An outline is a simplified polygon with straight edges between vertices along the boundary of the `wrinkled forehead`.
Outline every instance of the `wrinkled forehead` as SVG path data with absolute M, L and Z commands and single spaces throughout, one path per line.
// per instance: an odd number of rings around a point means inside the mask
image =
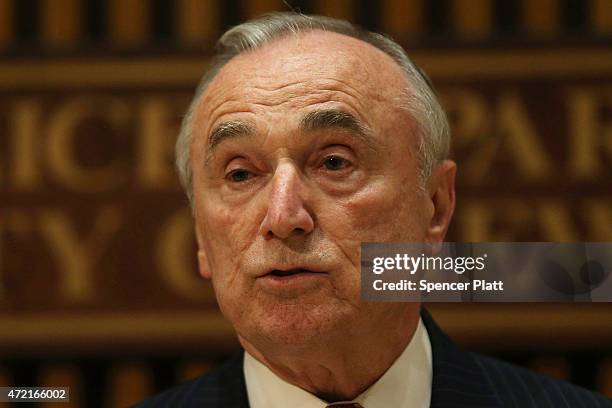
M 285 36 L 257 49 L 241 53 L 228 62 L 212 80 L 203 96 L 209 102 L 223 98 L 233 98 L 255 89 L 278 90 L 293 84 L 311 84 L 316 87 L 324 86 L 326 82 L 341 82 L 359 92 L 360 98 L 393 101 L 408 87 L 408 80 L 399 65 L 388 55 L 372 45 L 360 40 L 337 33 L 314 30 Z

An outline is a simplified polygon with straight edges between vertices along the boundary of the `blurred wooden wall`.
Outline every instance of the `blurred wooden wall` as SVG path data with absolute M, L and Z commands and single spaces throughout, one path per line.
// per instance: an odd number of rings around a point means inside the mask
M 475 44 L 491 43 L 496 44 L 521 42 L 579 43 L 608 40 L 612 31 L 612 13 L 609 0 L 384 0 L 379 1 L 357 0 L 308 0 L 304 1 L 258 0 L 233 1 L 203 0 L 0 0 L 0 51 L 22 53 L 26 49 L 43 53 L 69 50 L 79 52 L 98 47 L 115 50 L 148 50 L 166 47 L 174 51 L 199 49 L 214 42 L 220 32 L 231 25 L 266 12 L 293 9 L 308 13 L 322 14 L 351 20 L 371 29 L 385 32 L 405 43 L 421 46 L 437 43 L 447 46 L 470 43 Z
M 73 406 L 102 407 L 126 406 L 155 391 L 192 377 L 216 365 L 238 347 L 228 323 L 218 313 L 211 287 L 197 276 L 190 216 L 172 168 L 172 147 L 182 115 L 218 35 L 228 27 L 265 12 L 292 9 L 344 18 L 394 37 L 430 75 L 449 114 L 454 136 L 453 156 L 459 163 L 458 204 L 450 240 L 612 241 L 612 6 L 610 0 L 321 0 L 299 1 L 261 0 L 0 0 L 0 328 L 0 385 L 71 385 Z M 609 304 L 489 305 L 438 304 L 429 306 L 440 325 L 462 344 L 612 395 L 612 309 Z

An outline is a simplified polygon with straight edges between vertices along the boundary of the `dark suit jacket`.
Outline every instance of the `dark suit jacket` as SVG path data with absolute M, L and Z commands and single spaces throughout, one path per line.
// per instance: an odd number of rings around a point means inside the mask
M 526 407 L 541 408 L 612 407 L 612 400 L 600 395 L 568 383 L 537 374 L 528 370 L 483 356 L 460 350 L 437 326 L 427 312 L 423 310 L 422 317 L 431 342 L 433 362 L 433 378 L 431 402 L 431 408 L 454 407 L 514 407 L 521 408 Z M 249 407 L 243 371 L 243 352 L 221 367 L 192 381 L 168 390 L 137 405 L 137 408 L 168 407 L 245 408 Z

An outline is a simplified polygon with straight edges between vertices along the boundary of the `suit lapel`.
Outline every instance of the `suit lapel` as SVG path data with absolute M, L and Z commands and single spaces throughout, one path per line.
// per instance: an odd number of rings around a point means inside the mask
M 205 376 L 206 381 L 202 382 L 198 385 L 194 396 L 189 401 L 189 408 L 249 408 L 248 399 L 243 369 L 243 364 L 244 352 L 242 351 L 236 355 L 219 369 L 214 376 Z
M 497 394 L 486 374 L 471 354 L 461 350 L 440 330 L 426 310 L 422 309 L 421 315 L 429 336 L 432 348 L 433 370 L 433 380 L 432 387 L 431 408 L 452 407 L 501 407 Z

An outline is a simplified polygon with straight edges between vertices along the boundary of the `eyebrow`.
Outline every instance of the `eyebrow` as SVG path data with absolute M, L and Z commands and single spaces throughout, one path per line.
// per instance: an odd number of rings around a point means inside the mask
M 255 131 L 254 127 L 249 123 L 238 120 L 231 120 L 219 124 L 214 128 L 208 141 L 208 146 L 209 150 L 212 150 L 224 140 L 237 137 L 254 135 Z
M 219 124 L 214 128 L 208 140 L 207 156 L 206 161 L 208 161 L 212 158 L 215 148 L 223 141 L 229 139 L 247 136 L 253 136 L 256 132 L 254 126 L 250 123 L 238 120 L 229 120 L 231 121 L 226 121 Z
M 326 109 L 324 110 L 318 110 L 310 112 L 303 117 L 300 124 L 300 128 L 305 131 L 313 131 L 331 129 L 344 129 L 349 131 L 365 143 L 371 149 L 376 150 L 376 144 L 374 143 L 373 132 L 369 127 L 353 115 L 345 111 L 334 109 Z
M 353 115 L 345 111 L 334 109 L 325 109 L 323 110 L 318 110 L 307 113 L 300 121 L 300 129 L 307 132 L 330 129 L 344 129 L 349 131 L 361 140 L 372 150 L 376 150 L 376 145 L 374 142 L 373 133 L 370 128 Z M 211 159 L 218 145 L 225 140 L 230 139 L 248 136 L 254 136 L 256 133 L 256 129 L 251 123 L 238 120 L 230 120 L 218 124 L 212 131 L 208 141 L 208 152 L 206 160 L 207 162 Z

